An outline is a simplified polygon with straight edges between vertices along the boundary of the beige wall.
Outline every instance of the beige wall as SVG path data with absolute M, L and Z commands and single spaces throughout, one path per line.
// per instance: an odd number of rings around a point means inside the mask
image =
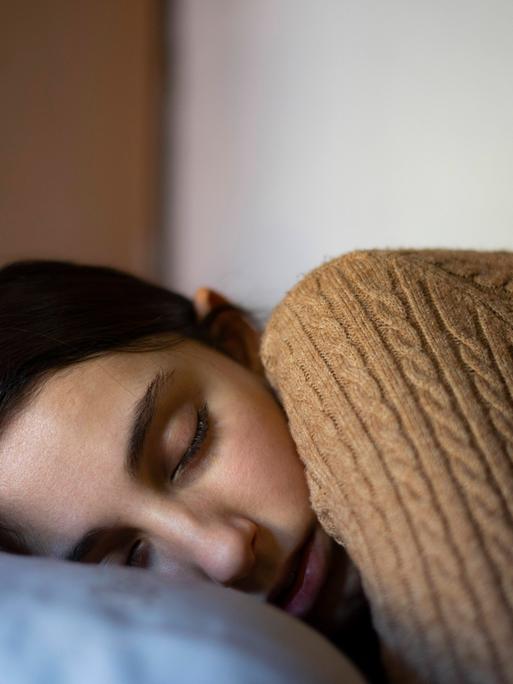
M 54 257 L 115 265 L 143 274 L 151 274 L 154 267 L 153 246 L 157 196 L 158 92 L 162 53 L 159 32 L 160 1 L 156 0 L 29 0 L 1 3 L 0 19 L 0 262 L 27 257 Z

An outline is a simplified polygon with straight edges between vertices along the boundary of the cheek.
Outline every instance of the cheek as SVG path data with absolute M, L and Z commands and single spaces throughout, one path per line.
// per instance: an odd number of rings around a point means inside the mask
M 246 496 L 257 505 L 266 505 L 278 509 L 293 508 L 300 512 L 308 505 L 308 490 L 303 466 L 298 455 L 284 416 L 272 397 L 254 404 L 251 411 L 239 409 L 226 442 L 226 468 L 224 476 L 230 479 L 234 489 L 246 492 Z
M 214 461 L 202 484 L 209 487 L 211 493 L 220 499 L 223 503 L 251 515 L 256 519 L 292 521 L 297 517 L 304 521 L 312 514 L 304 469 L 289 431 L 286 416 L 270 391 L 261 379 L 237 365 L 232 365 L 229 372 L 223 374 L 209 373 L 205 389 L 216 424 L 216 441 Z

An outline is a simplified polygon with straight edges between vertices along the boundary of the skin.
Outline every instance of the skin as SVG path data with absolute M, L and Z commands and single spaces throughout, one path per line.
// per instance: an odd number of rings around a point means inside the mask
M 159 351 L 110 354 L 80 363 L 51 375 L 37 394 L 9 426 L 0 443 L 0 485 L 2 492 L 2 515 L 22 529 L 34 553 L 61 558 L 90 528 L 104 527 L 107 531 L 83 559 L 87 562 L 125 565 L 135 543 L 140 542 L 133 563 L 171 578 L 199 575 L 219 584 L 248 592 L 264 602 L 282 575 L 287 561 L 318 524 L 310 506 L 304 470 L 287 426 L 286 416 L 266 383 L 258 357 L 259 334 L 238 314 L 228 312 L 217 320 L 211 334 L 230 356 L 189 340 Z M 155 414 L 135 477 L 131 477 L 123 465 L 133 410 L 158 371 L 168 376 L 157 401 Z M 206 401 L 209 412 L 209 434 L 197 457 L 171 482 L 169 478 L 196 433 L 197 412 Z M 195 307 L 200 318 L 227 300 L 204 287 L 195 294 Z

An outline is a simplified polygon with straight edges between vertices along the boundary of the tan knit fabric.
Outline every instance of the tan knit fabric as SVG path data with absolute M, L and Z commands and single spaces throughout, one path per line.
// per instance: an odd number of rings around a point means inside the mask
M 269 379 L 283 403 L 298 450 L 306 466 L 312 504 L 327 532 L 344 545 L 359 569 L 383 649 L 383 658 L 392 682 L 469 683 L 513 682 L 513 254 L 504 252 L 375 250 L 350 254 L 328 262 L 305 277 L 271 314 L 262 343 L 261 356 Z

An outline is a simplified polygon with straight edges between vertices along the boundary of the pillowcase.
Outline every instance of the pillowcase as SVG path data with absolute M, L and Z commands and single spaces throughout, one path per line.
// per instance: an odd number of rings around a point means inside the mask
M 346 658 L 318 633 L 274 607 L 259 603 L 250 596 L 203 581 L 182 579 L 172 583 L 148 571 L 126 568 L 74 564 L 50 559 L 19 557 L 0 554 L 0 681 L 16 684 L 168 684 L 175 682 L 182 684 L 281 684 L 292 681 L 296 684 L 331 683 L 360 684 L 364 681 Z

